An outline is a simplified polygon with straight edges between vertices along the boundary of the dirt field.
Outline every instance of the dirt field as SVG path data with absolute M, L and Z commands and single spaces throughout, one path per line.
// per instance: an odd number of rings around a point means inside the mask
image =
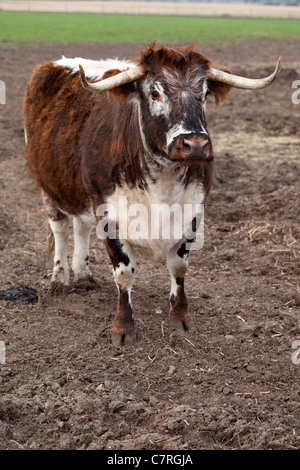
M 0 340 L 6 345 L 6 364 L 0 365 L 0 446 L 2 450 L 17 449 L 300 449 L 300 367 L 292 343 L 300 339 L 300 257 L 300 196 L 299 131 L 300 105 L 291 104 L 292 82 L 300 77 L 299 63 L 295 60 L 300 43 L 253 40 L 231 45 L 199 45 L 198 49 L 236 73 L 257 77 L 270 73 L 279 55 L 283 56 L 283 69 L 277 82 L 268 89 L 254 92 L 235 90 L 223 106 L 208 108 L 208 120 L 216 155 L 216 178 L 205 216 L 205 242 L 203 250 L 192 253 L 186 287 L 197 332 L 187 336 L 171 331 L 167 325 L 169 278 L 165 264 L 152 265 L 141 257 L 133 294 L 133 302 L 138 333 L 138 343 L 131 348 L 117 349 L 110 344 L 109 334 L 116 305 L 116 292 L 107 255 L 96 235 L 92 237 L 91 268 L 101 287 L 89 292 L 73 290 L 66 296 L 52 296 L 48 293 L 52 264 L 47 258 L 46 244 L 47 222 L 38 193 L 29 177 L 23 158 L 24 140 L 21 106 L 25 85 L 35 64 L 65 55 L 97 58 L 110 56 L 133 57 L 139 49 L 132 45 L 107 46 L 47 47 L 0 50 L 1 78 L 7 85 L 7 104 L 0 107 L 0 152 L 1 188 L 0 237 L 1 261 L 0 290 L 24 285 L 37 291 L 38 301 L 32 305 L 0 300 Z

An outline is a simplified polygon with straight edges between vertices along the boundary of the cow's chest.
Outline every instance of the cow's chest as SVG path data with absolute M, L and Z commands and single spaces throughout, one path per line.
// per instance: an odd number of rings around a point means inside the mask
M 155 182 L 150 182 L 147 189 L 130 188 L 126 185 L 117 188 L 113 195 L 107 199 L 109 216 L 110 220 L 115 220 L 118 228 L 118 236 L 121 241 L 126 241 L 133 245 L 141 248 L 156 261 L 162 259 L 171 248 L 183 241 L 194 217 L 198 213 L 204 197 L 203 185 L 193 181 L 186 188 L 180 177 L 180 173 L 175 168 L 164 168 L 156 177 Z

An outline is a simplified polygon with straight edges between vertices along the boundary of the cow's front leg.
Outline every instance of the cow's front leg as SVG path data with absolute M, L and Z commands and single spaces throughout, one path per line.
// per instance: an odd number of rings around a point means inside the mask
M 167 257 L 167 264 L 171 279 L 171 289 L 169 302 L 170 304 L 169 323 L 172 328 L 179 328 L 190 332 L 194 331 L 194 326 L 188 308 L 188 303 L 184 289 L 184 278 L 188 268 L 188 258 L 189 252 L 186 248 L 185 242 L 179 248 L 177 247 L 169 251 Z
M 129 243 L 122 243 L 117 239 L 106 239 L 106 244 L 110 258 L 112 262 L 114 279 L 118 289 L 118 303 L 113 325 L 111 339 L 114 346 L 131 345 L 135 342 L 135 336 L 134 317 L 131 302 L 131 290 L 134 280 L 136 265 L 133 253 L 128 244 Z

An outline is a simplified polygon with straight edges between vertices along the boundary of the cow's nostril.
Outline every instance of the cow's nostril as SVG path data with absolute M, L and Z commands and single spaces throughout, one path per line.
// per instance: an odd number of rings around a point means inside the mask
M 183 140 L 183 150 L 186 151 L 190 151 L 192 148 L 192 146 L 190 142 L 186 140 Z

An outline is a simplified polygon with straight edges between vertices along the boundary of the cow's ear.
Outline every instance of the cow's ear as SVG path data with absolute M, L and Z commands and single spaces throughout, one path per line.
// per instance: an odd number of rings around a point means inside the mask
M 220 82 L 209 80 L 208 81 L 208 94 L 210 94 L 214 96 L 216 105 L 218 105 L 224 101 L 227 97 L 232 87 L 229 85 Z M 225 68 L 218 69 L 228 73 L 232 73 L 229 69 Z
M 135 82 L 131 82 L 114 88 L 108 91 L 109 94 L 115 96 L 116 98 L 120 98 L 125 97 L 136 90 L 134 83 Z M 102 80 L 104 80 L 111 77 L 116 75 L 122 72 L 124 72 L 118 69 L 111 69 L 106 71 L 103 75 Z

